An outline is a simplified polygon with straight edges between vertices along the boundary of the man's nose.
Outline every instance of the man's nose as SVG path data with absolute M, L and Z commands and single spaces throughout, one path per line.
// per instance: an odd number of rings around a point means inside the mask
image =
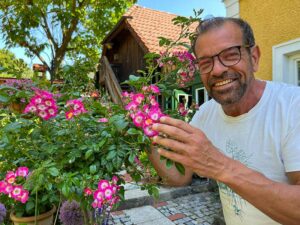
M 228 67 L 223 65 L 220 60 L 218 56 L 216 56 L 212 59 L 214 60 L 214 64 L 213 69 L 211 73 L 212 73 L 212 75 L 216 76 L 220 76 L 224 72 L 228 70 Z

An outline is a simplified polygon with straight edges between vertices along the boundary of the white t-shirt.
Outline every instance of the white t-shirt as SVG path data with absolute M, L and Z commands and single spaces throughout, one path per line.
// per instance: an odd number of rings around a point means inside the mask
M 272 180 L 284 183 L 289 183 L 288 179 L 285 173 L 293 171 L 300 171 L 300 88 L 298 87 L 277 83 L 267 81 L 266 87 L 260 101 L 248 113 L 235 117 L 227 116 L 224 112 L 220 104 L 213 100 L 211 100 L 202 105 L 191 121 L 192 125 L 202 130 L 216 147 L 221 150 L 224 154 L 234 159 L 239 161 L 248 167 L 261 173 Z M 235 193 L 227 186 L 223 183 L 219 183 L 219 190 L 222 203 L 225 220 L 227 225 L 272 225 L 279 224 L 258 210 L 252 205 Z

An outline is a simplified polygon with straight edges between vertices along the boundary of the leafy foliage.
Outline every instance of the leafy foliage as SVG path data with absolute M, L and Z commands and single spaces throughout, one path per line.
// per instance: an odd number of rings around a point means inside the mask
M 3 178 L 6 171 L 15 169 L 20 166 L 27 166 L 31 172 L 24 186 L 31 194 L 26 205 L 15 203 L 9 200 L 5 202 L 7 206 L 14 207 L 15 212 L 19 215 L 34 215 L 35 211 L 41 213 L 49 209 L 53 204 L 57 205 L 61 199 L 74 199 L 79 202 L 83 209 L 87 209 L 91 206 L 84 196 L 83 190 L 87 187 L 94 187 L 101 178 L 109 180 L 125 167 L 137 182 L 143 177 L 143 173 L 138 168 L 134 159 L 141 150 L 147 149 L 150 144 L 150 140 L 144 136 L 142 132 L 136 130 L 130 122 L 127 113 L 121 106 L 110 103 L 104 103 L 88 97 L 83 99 L 84 104 L 88 112 L 70 120 L 66 119 L 64 106 L 67 99 L 79 98 L 75 93 L 68 93 L 58 97 L 57 102 L 60 107 L 60 113 L 55 117 L 48 120 L 43 120 L 33 115 L 12 113 L 1 108 L 0 133 L 0 178 Z M 153 184 L 146 187 L 152 193 L 156 193 Z M 107 123 L 98 122 L 99 118 L 109 118 Z M 124 189 L 119 192 L 124 194 Z M 121 178 L 120 184 L 124 182 Z
M 51 76 L 51 80 L 54 80 L 62 66 L 63 61 L 70 65 L 72 61 L 79 61 L 86 58 L 89 61 L 96 62 L 99 58 L 101 42 L 103 38 L 116 22 L 127 8 L 136 1 L 118 0 L 105 1 L 87 0 L 62 1 L 60 0 L 24 0 L 20 1 L 8 0 L 2 0 L 0 3 L 0 19 L 1 29 L 7 47 L 24 47 L 27 55 L 31 57 L 37 57 L 47 68 Z M 94 71 L 92 66 L 89 71 Z
M 28 65 L 21 59 L 17 59 L 14 54 L 9 51 L 4 49 L 0 49 L 0 77 L 4 77 L 23 78 L 29 78 L 33 76 L 33 72 L 29 69 Z

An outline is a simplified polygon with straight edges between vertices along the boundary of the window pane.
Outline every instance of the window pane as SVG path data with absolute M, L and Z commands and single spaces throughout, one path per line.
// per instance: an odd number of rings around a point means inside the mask
M 197 89 L 197 98 L 198 96 L 197 102 L 199 106 L 205 102 L 205 95 L 204 88 L 200 88 L 202 89 Z

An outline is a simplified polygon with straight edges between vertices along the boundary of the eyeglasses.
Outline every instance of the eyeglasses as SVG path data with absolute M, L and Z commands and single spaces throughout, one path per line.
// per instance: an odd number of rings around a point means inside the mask
M 239 63 L 241 59 L 241 47 L 250 48 L 254 46 L 246 45 L 240 45 L 238 46 L 234 46 L 223 50 L 217 54 L 210 57 L 201 57 L 195 60 L 195 64 L 198 64 L 198 67 L 201 75 L 210 73 L 213 69 L 214 65 L 214 57 L 217 57 L 220 63 L 224 66 L 229 67 L 235 65 Z

